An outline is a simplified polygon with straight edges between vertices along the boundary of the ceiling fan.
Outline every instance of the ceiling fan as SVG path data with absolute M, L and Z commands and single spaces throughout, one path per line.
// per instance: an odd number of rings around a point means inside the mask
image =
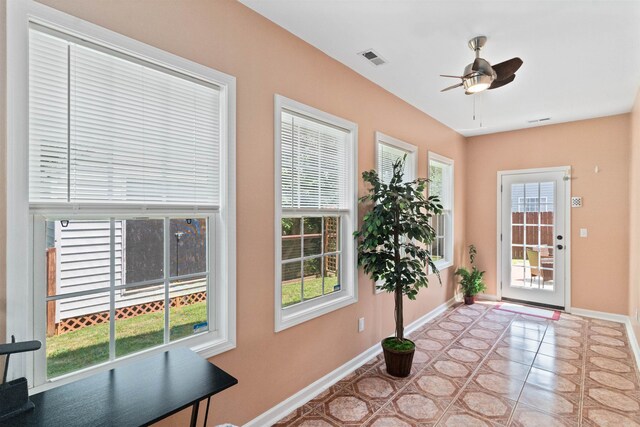
M 488 37 L 482 36 L 478 36 L 468 41 L 469 48 L 475 52 L 475 59 L 473 63 L 466 65 L 463 76 L 441 75 L 442 77 L 457 78 L 461 79 L 460 83 L 444 88 L 441 92 L 464 86 L 465 94 L 469 95 L 489 89 L 495 89 L 511 83 L 515 78 L 515 73 L 521 66 L 523 62 L 520 58 L 516 57 L 493 66 L 487 61 L 480 57 L 480 50 L 486 43 Z

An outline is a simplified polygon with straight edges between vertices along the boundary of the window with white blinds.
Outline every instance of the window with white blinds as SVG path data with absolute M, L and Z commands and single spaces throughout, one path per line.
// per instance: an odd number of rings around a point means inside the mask
M 22 372 L 31 372 L 30 385 L 47 387 L 52 378 L 64 382 L 118 365 L 123 359 L 185 345 L 207 358 L 235 347 L 235 279 L 236 269 L 235 236 L 235 78 L 79 19 L 60 14 L 35 2 L 27 2 L 25 11 L 14 10 L 15 33 L 11 45 L 14 52 L 24 52 L 13 65 L 8 84 L 12 89 L 13 115 L 8 163 L 7 182 L 15 193 L 29 196 L 12 199 L 12 221 L 21 234 L 33 236 L 27 241 L 14 236 L 15 246 L 8 259 L 13 267 L 11 305 L 21 307 L 33 303 L 33 310 L 8 313 L 8 325 L 43 343 L 43 351 L 23 363 Z M 32 277 L 30 290 L 25 287 L 24 277 Z
M 406 153 L 402 150 L 392 147 L 382 143 L 379 143 L 378 160 L 378 171 L 380 179 L 385 183 L 389 183 L 393 176 L 393 164 L 400 160 L 401 161 Z
M 284 110 L 281 114 L 281 158 L 282 176 L 281 180 L 282 208 L 343 209 L 347 208 L 350 161 L 350 134 L 347 130 Z
M 442 213 L 434 216 L 432 225 L 436 233 L 436 237 L 434 241 L 431 245 L 431 256 L 439 270 L 452 265 L 453 255 L 453 199 L 454 195 L 453 170 L 453 160 L 433 153 L 429 153 L 429 196 L 438 196 L 442 207 Z
M 407 143 L 378 132 L 376 132 L 376 164 L 379 177 L 383 183 L 389 183 L 393 175 L 393 164 L 399 160 L 401 160 L 406 156 L 403 168 L 404 176 L 403 180 L 406 182 L 414 180 L 416 176 L 417 147 Z
M 29 151 L 29 199 L 31 203 L 116 203 L 121 204 L 218 206 L 220 202 L 220 154 L 221 122 L 220 89 L 215 85 L 51 30 L 35 26 L 30 29 L 29 46 L 29 84 L 30 126 Z
M 281 96 L 275 97 L 276 158 L 276 234 L 275 253 L 276 315 L 275 330 L 280 331 L 357 301 L 357 277 L 355 244 L 352 235 L 356 228 L 357 168 L 357 125 L 353 123 Z

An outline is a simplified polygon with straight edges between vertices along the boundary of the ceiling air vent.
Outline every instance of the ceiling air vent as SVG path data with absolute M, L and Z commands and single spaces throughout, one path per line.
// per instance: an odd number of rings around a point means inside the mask
M 531 120 L 528 120 L 528 123 L 532 124 L 542 122 L 549 121 L 550 119 L 550 117 L 547 117 L 543 118 Z
M 386 63 L 386 61 L 372 49 L 370 49 L 359 53 L 358 54 L 366 59 L 371 63 L 376 66 L 378 66 L 382 65 Z

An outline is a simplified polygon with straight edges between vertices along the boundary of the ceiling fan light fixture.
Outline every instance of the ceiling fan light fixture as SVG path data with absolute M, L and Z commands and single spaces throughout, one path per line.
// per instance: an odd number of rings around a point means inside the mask
M 463 82 L 464 84 L 465 91 L 471 93 L 478 93 L 488 89 L 491 85 L 493 80 L 491 76 L 486 75 L 482 74 L 477 74 L 465 78 Z
M 474 61 L 466 66 L 462 75 L 458 76 L 441 74 L 441 77 L 453 78 L 460 79 L 459 84 L 448 86 L 439 92 L 445 92 L 463 86 L 465 90 L 465 94 L 469 95 L 502 87 L 514 81 L 516 72 L 522 66 L 523 62 L 520 58 L 516 57 L 493 66 L 486 60 L 480 57 L 480 50 L 485 44 L 487 40 L 486 36 L 478 36 L 470 40 L 468 44 L 469 48 L 474 51 L 475 55 Z

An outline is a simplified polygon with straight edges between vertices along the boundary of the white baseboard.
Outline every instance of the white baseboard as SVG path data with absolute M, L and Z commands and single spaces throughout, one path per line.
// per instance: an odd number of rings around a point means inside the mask
M 497 295 L 493 294 L 488 294 L 480 293 L 476 295 L 476 298 L 480 300 L 491 301 L 498 301 L 500 300 Z
M 581 316 L 599 319 L 603 320 L 607 320 L 620 323 L 626 323 L 628 316 L 617 314 L 605 312 L 591 310 L 578 308 L 571 308 L 570 313 Z
M 616 314 L 591 310 L 576 308 L 571 308 L 571 314 L 587 317 L 616 322 L 624 324 L 626 329 L 629 341 L 634 354 L 637 368 L 640 369 L 640 348 L 634 329 L 633 329 L 630 317 L 626 315 Z
M 369 361 L 381 352 L 380 344 L 377 343 L 338 368 L 314 382 L 244 425 L 244 427 L 260 427 L 269 426 L 275 423 L 299 407 L 303 405 L 352 372 Z M 454 298 L 452 298 L 414 321 L 405 327 L 405 331 L 407 335 L 413 332 L 429 321 L 439 315 L 456 302 Z
M 379 354 L 381 350 L 379 343 L 378 343 L 357 356 L 335 370 L 314 382 L 267 411 L 245 424 L 244 427 L 259 427 L 270 426 L 274 424 L 297 408 L 303 405 L 352 372 Z
M 636 367 L 640 370 L 640 348 L 637 337 L 631 322 L 631 319 L 628 317 L 626 322 L 625 322 L 628 338 L 630 341 L 631 346 L 633 350 L 636 361 Z
M 412 322 L 404 328 L 406 336 L 412 333 L 431 320 L 445 311 L 451 306 L 456 303 L 455 298 L 452 298 L 447 301 L 443 303 L 424 315 Z

